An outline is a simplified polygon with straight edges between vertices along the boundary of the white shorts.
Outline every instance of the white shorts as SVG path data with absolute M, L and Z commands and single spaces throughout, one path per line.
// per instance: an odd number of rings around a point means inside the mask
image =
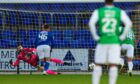
M 122 50 L 126 50 L 127 51 L 126 55 L 129 59 L 129 57 L 133 58 L 134 56 L 134 47 L 130 44 L 122 44 L 121 46 Z
M 37 47 L 37 53 L 39 57 L 39 59 L 41 59 L 45 58 L 50 57 L 50 49 L 51 49 L 49 45 L 41 45 Z
M 124 59 L 122 58 L 120 58 L 120 63 L 118 64 L 123 65 L 124 65 Z
M 99 44 L 96 46 L 95 55 L 95 63 L 100 64 L 107 64 L 105 63 L 110 64 L 119 64 L 120 60 L 120 49 L 121 49 L 119 44 Z

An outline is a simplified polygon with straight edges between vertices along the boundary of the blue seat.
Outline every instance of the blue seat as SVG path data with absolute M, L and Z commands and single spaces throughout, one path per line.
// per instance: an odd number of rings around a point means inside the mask
M 0 13 L 0 25 L 2 25 L 2 13 Z
M 26 47 L 30 47 L 34 46 L 34 42 L 37 35 L 39 31 L 40 30 L 30 30 L 28 31 L 22 30 L 19 31 L 20 37 L 20 43 L 21 43 Z
M 42 25 L 44 23 L 51 24 L 52 22 L 52 20 L 51 16 L 52 18 L 51 14 L 42 14 L 42 23 L 41 21 Z
M 5 46 L 3 47 L 7 47 L 6 48 L 8 47 L 10 48 L 14 47 L 14 49 L 17 45 L 17 40 L 4 39 L 2 39 L 2 43 L 1 44 Z
M 28 30 L 27 32 L 29 36 L 29 37 L 36 38 L 36 37 L 39 32 L 39 30 Z
M 0 47 L 3 48 L 8 48 L 7 42 L 9 41 L 3 41 L 6 39 L 1 39 L 0 44 L 1 46 Z
M 53 36 L 54 34 L 54 39 L 58 40 L 56 39 L 60 40 L 63 40 L 63 31 L 61 30 L 52 30 Z
M 18 31 L 20 38 L 19 40 L 21 41 L 19 42 L 23 44 L 28 41 L 30 37 L 30 33 L 27 32 L 29 31 L 23 30 L 19 30 L 19 33 Z
M 22 17 L 25 19 L 23 19 L 21 24 L 28 25 L 34 24 L 31 22 L 33 22 L 32 19 L 33 21 L 32 17 Z
M 137 47 L 140 48 L 140 39 L 137 44 Z
M 6 30 L 2 32 L 2 38 L 7 39 L 11 39 L 15 37 L 16 35 L 17 34 L 13 31 L 9 30 Z
M 95 9 L 103 6 L 105 4 L 101 3 L 97 2 L 98 3 L 69 3 L 63 4 L 65 3 L 51 4 L 45 4 L 39 3 L 41 4 L 37 3 L 39 4 L 31 4 L 33 3 L 29 4 L 22 4 L 24 3 L 20 4 L 0 4 L 0 8 L 16 9 L 18 7 L 19 10 L 30 10 L 45 11 L 56 11 L 60 12 L 63 11 L 67 12 L 67 11 L 71 12 L 69 11 L 75 11 L 73 12 L 78 11 L 91 11 L 95 10 Z M 125 10 L 129 9 L 130 10 L 135 9 L 137 4 L 139 3 L 136 2 L 117 2 L 113 4 L 116 4 L 114 5 L 121 8 Z
M 35 38 L 33 38 L 27 37 L 29 38 L 24 39 L 26 38 L 21 38 L 20 41 L 21 45 L 22 43 L 24 47 L 30 47 L 34 46 L 34 44 Z
M 92 40 L 83 40 L 81 41 L 82 43 L 83 48 L 94 48 L 95 46 L 95 42 Z
M 75 35 L 75 34 L 74 30 L 65 30 L 63 31 L 64 35 L 64 39 L 67 40 L 73 40 Z
M 69 41 L 70 47 L 71 48 L 83 48 L 82 42 L 79 40 L 71 40 Z
M 79 39 L 89 39 L 91 36 L 90 32 L 87 30 L 77 30 L 76 33 L 76 38 Z
M 133 64 L 136 65 L 140 65 L 140 60 L 133 60 Z
M 20 24 L 27 25 L 38 25 L 39 23 L 39 15 L 35 13 L 29 12 L 19 12 L 18 16 L 19 14 L 19 18 L 20 22 L 19 20 Z
M 68 20 L 68 23 L 71 25 L 75 26 L 76 24 L 76 14 L 67 14 L 66 16 Z
M 19 30 L 18 33 L 20 34 L 20 38 L 22 38 L 26 36 L 27 36 L 27 31 L 25 30 Z
M 69 43 L 65 40 L 56 40 L 54 41 L 55 45 L 54 47 L 57 48 L 68 48 L 69 47 Z
M 11 12 L 13 11 L 7 13 L 8 15 L 6 17 L 6 24 L 10 24 L 15 25 L 20 23 L 19 18 L 18 20 L 17 13 L 15 12 Z
M 67 18 L 65 14 L 54 14 L 53 17 L 53 22 L 54 24 L 63 25 L 67 25 L 69 22 L 68 16 Z

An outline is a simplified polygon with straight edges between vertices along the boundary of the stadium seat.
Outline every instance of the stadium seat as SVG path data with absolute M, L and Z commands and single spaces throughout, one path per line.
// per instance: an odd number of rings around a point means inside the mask
M 81 40 L 81 41 L 83 48 L 94 48 L 95 46 L 95 41 L 91 40 Z
M 69 41 L 70 47 L 71 48 L 84 48 L 84 46 L 83 46 L 81 41 L 79 40 L 71 40 Z
M 61 30 L 52 30 L 53 36 L 54 34 L 54 39 L 59 40 L 63 40 L 63 31 Z
M 89 31 L 87 30 L 77 30 L 76 33 L 76 38 L 79 39 L 89 39 L 91 36 Z
M 36 37 L 39 32 L 39 30 L 28 30 L 27 32 L 29 36 L 29 37 L 33 38 L 37 38 Z
M 69 3 L 65 4 L 61 3 L 57 4 L 45 4 L 39 3 L 41 4 L 0 4 L 0 8 L 16 9 L 18 5 L 18 10 L 33 10 L 37 11 L 35 10 L 40 11 L 60 11 L 58 12 L 63 11 L 92 11 L 97 8 L 101 7 L 105 4 L 101 3 Z M 135 2 L 118 2 L 114 4 L 116 5 L 116 6 L 124 9 L 125 10 L 129 9 L 130 10 L 137 8 L 135 6 L 139 3 Z
M 94 42 L 96 41 L 90 40 L 79 39 L 77 40 L 70 40 L 69 43 L 71 48 L 94 48 L 96 43 Z
M 137 44 L 137 47 L 140 48 L 140 39 Z
M 5 40 L 4 42 L 2 38 L 0 41 L 0 48 L 8 48 L 7 43 L 5 43 Z
M 40 23 L 44 23 L 51 24 L 52 22 L 52 18 L 51 14 L 47 14 L 49 13 L 45 14 L 41 14 L 42 16 L 42 22 Z
M 38 30 L 31 30 L 27 31 L 23 30 L 20 30 L 19 32 L 20 36 L 20 40 L 19 38 L 20 43 L 24 45 L 26 47 L 30 47 L 34 45 L 34 43 L 36 36 L 34 35 L 37 35 Z
M 25 39 L 25 38 L 20 39 L 20 43 L 23 44 L 24 47 L 36 47 L 34 46 L 35 38 L 31 38 L 29 37 Z
M 54 19 L 53 17 L 53 22 L 54 24 L 63 25 L 74 25 L 72 26 L 76 25 L 76 15 L 72 14 L 55 14 L 53 15 Z
M 24 36 L 27 35 L 27 31 L 25 30 L 21 30 L 23 29 L 19 30 L 18 32 L 20 36 L 20 38 L 26 37 Z
M 53 17 L 53 23 L 59 25 L 67 25 L 68 21 L 68 20 L 65 16 L 65 14 L 54 14 Z
M 33 21 L 33 18 L 31 17 L 24 16 L 22 17 L 23 19 L 21 24 L 26 25 L 31 25 Z
M 1 43 L 4 47 L 8 48 L 6 47 L 13 48 L 13 47 L 16 48 L 17 44 L 17 40 L 4 39 L 0 40 L 3 42 Z
M 63 31 L 64 35 L 64 40 L 71 41 L 69 40 L 74 40 L 75 33 L 74 30 L 65 30 Z
M 17 34 L 13 31 L 10 30 L 6 30 L 2 32 L 2 38 L 5 39 L 11 40 L 14 39 L 14 38 L 16 35 Z
M 2 13 L 0 13 L 0 25 L 2 25 Z
M 7 14 L 5 18 L 7 19 L 5 19 L 6 21 L 5 20 L 6 24 L 12 24 L 13 25 L 20 24 L 20 21 L 21 23 L 19 16 L 18 18 L 18 13 L 15 11 L 9 11 L 11 12 L 7 12 Z
M 136 65 L 140 65 L 140 60 L 133 60 L 133 64 Z
M 67 14 L 66 17 L 68 17 L 68 23 L 71 25 L 75 26 L 76 24 L 76 15 L 74 14 Z
M 34 13 L 30 12 L 29 13 L 27 12 L 21 12 L 17 15 L 19 15 L 19 19 L 23 19 L 19 21 L 21 23 L 19 24 L 26 25 L 38 25 L 39 23 L 39 14 Z
M 54 41 L 55 45 L 54 47 L 57 48 L 69 48 L 69 43 L 65 40 L 56 40 Z

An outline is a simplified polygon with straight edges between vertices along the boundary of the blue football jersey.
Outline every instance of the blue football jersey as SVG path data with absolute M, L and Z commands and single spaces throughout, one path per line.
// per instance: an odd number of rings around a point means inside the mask
M 43 31 L 39 32 L 37 36 L 35 41 L 35 45 L 36 47 L 40 45 L 48 45 L 52 47 L 53 47 L 54 43 L 53 36 L 51 32 L 49 31 Z

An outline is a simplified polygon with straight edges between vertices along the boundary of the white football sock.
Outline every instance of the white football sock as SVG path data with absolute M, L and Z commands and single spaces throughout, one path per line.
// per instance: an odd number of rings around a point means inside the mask
M 110 67 L 109 72 L 109 84 L 116 84 L 116 82 L 118 74 L 118 68 L 116 67 Z
M 100 66 L 95 66 L 92 76 L 92 84 L 99 84 L 100 83 L 100 79 L 102 74 L 102 67 Z
M 128 62 L 128 67 L 129 71 L 132 71 L 133 67 L 133 65 L 132 61 L 130 62 Z

